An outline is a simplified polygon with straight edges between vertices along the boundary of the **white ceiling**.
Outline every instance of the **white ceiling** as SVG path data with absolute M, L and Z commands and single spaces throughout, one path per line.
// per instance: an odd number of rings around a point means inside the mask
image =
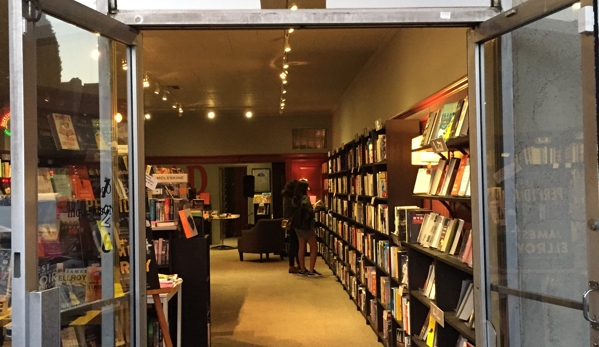
M 281 88 L 281 74 L 285 30 L 182 30 L 178 31 L 144 31 L 144 69 L 152 79 L 167 89 L 183 106 L 183 110 L 202 113 L 213 109 L 220 114 L 243 114 L 249 109 L 257 115 L 279 115 L 279 103 Z M 290 68 L 287 87 L 285 115 L 302 114 L 332 114 L 342 95 L 357 75 L 380 46 L 385 44 L 397 29 L 313 29 L 309 30 L 297 30 L 290 35 L 289 41 L 292 49 L 289 55 Z M 162 110 L 174 111 L 171 107 L 173 101 L 164 102 L 151 92 L 146 92 L 146 109 L 153 113 Z M 278 2 L 285 4 L 285 0 L 263 0 L 263 5 L 275 6 Z M 170 87 L 179 86 L 179 91 Z M 154 90 L 154 85 L 147 90 Z

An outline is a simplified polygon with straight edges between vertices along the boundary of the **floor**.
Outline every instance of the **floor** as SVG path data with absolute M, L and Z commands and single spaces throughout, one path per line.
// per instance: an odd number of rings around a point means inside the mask
M 259 255 L 244 254 L 244 262 L 240 262 L 237 250 L 211 250 L 212 347 L 349 347 L 382 347 L 375 335 L 340 284 L 322 259 L 318 259 L 316 269 L 324 275 L 320 278 L 308 278 L 288 273 L 288 261 L 271 255 L 271 259 L 259 263 Z M 227 239 L 225 244 L 236 245 L 236 239 Z

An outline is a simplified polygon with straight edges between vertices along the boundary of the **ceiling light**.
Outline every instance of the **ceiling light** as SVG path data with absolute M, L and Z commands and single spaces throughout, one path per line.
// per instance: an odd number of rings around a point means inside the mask
M 179 107 L 178 111 L 179 115 L 179 117 L 182 117 L 184 111 L 183 111 L 182 107 Z
M 575 11 L 580 9 L 581 7 L 581 6 L 580 2 L 576 2 L 578 3 L 574 3 L 572 6 L 572 9 Z
M 158 84 L 156 84 L 156 88 L 154 92 L 155 94 L 159 94 L 160 93 L 160 89 Z
M 150 113 L 146 113 L 148 114 L 145 114 L 145 119 L 150 119 L 151 118 L 151 114 Z
M 290 8 L 290 10 L 294 11 L 298 9 L 297 5 L 293 4 Z
M 251 111 L 247 111 L 249 112 L 246 112 L 245 116 L 247 117 L 245 118 L 252 118 L 253 114 Z
M 284 89 L 283 88 L 282 94 L 286 94 L 288 92 Z
M 289 81 L 285 80 L 281 83 L 286 84 L 287 84 L 287 82 Z
M 143 88 L 148 88 L 150 85 L 147 75 L 146 75 L 143 80 Z
M 162 99 L 163 101 L 167 101 L 167 95 L 166 90 L 163 94 Z
M 284 69 L 288 69 L 289 68 L 289 64 L 288 63 L 284 63 L 283 67 Z
M 280 105 L 282 106 L 280 107 L 282 107 L 286 106 L 285 105 L 284 101 L 283 103 L 282 101 Z
M 175 109 L 177 108 L 177 104 L 175 103 L 173 103 L 172 108 Z
M 287 74 L 284 72 L 283 71 L 280 75 L 280 78 L 284 80 L 287 78 Z
M 114 118 L 117 123 L 120 123 L 123 119 L 123 118 L 122 114 L 118 113 L 117 112 Z
M 97 60 L 99 59 L 100 55 L 100 53 L 98 49 L 95 49 L 91 51 L 91 55 L 92 59 Z
M 215 118 L 215 112 L 212 112 L 212 111 L 208 113 L 208 118 L 211 119 Z
M 128 70 L 128 66 L 126 61 L 124 60 L 122 60 L 122 69 L 126 71 Z
M 289 52 L 291 51 L 291 48 L 289 44 L 285 44 L 285 46 L 284 51 L 288 53 Z
M 293 27 L 292 29 L 291 27 L 288 31 L 288 33 L 293 33 L 294 31 Z

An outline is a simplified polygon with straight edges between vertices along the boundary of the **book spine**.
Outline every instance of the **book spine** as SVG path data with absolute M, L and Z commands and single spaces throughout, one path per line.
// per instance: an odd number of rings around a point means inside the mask
M 154 199 L 149 199 L 149 207 L 150 221 L 155 221 L 156 219 L 156 200 Z

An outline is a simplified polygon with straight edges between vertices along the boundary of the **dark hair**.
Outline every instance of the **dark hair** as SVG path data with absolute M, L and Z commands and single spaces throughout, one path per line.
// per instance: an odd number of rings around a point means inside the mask
M 289 181 L 285 186 L 281 193 L 284 196 L 293 197 L 294 194 L 297 186 L 298 181 L 294 179 L 294 180 Z
M 304 181 L 298 181 L 298 183 L 297 183 L 294 195 L 296 196 L 300 196 L 307 195 L 308 191 L 308 182 Z

